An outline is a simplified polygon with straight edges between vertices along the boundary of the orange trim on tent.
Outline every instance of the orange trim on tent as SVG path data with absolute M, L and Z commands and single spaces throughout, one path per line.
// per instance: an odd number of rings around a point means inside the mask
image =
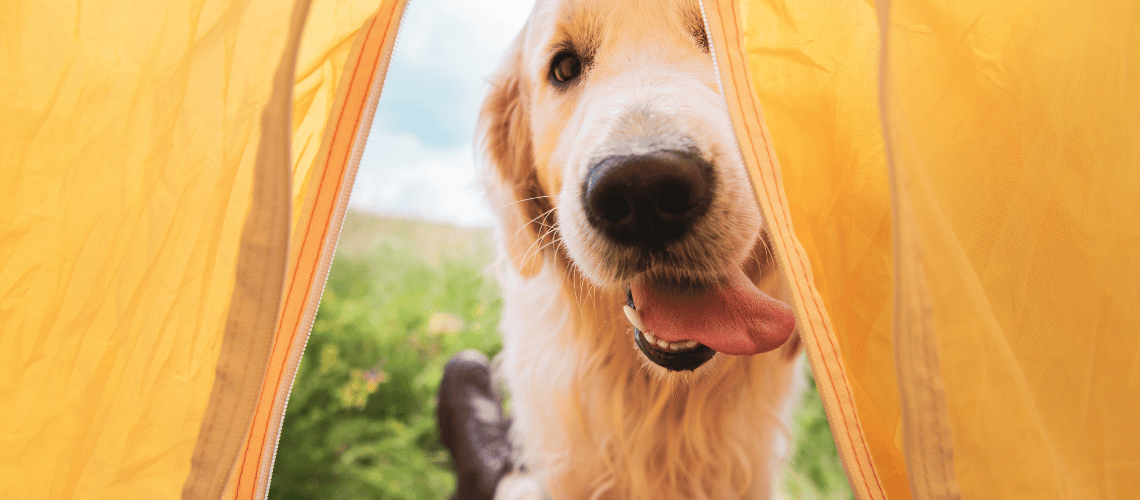
M 288 396 L 323 288 L 319 285 L 327 274 L 335 249 L 335 237 L 330 230 L 339 227 L 347 206 L 347 199 L 379 95 L 406 0 L 384 2 L 366 24 L 367 28 L 357 35 L 358 46 L 348 58 L 352 68 L 351 76 L 343 82 L 339 110 L 330 117 L 324 155 L 318 153 L 321 163 L 314 168 L 319 176 L 300 218 L 305 227 L 294 235 L 294 253 L 279 324 L 270 361 L 253 421 L 232 480 L 235 499 L 263 498 L 267 493 L 277 439 Z
M 831 324 L 814 284 L 806 252 L 795 236 L 778 162 L 763 121 L 763 111 L 754 93 L 748 71 L 736 2 L 715 0 L 703 4 L 712 8 L 705 11 L 711 37 L 719 50 L 715 55 L 729 109 L 735 126 L 742 153 L 757 191 L 758 199 L 770 233 L 776 242 L 774 249 L 781 269 L 787 276 L 794 299 L 799 329 L 817 378 L 827 381 L 819 384 L 821 398 L 834 429 L 842 429 L 842 434 L 835 432 L 837 448 L 857 498 L 887 498 L 886 490 L 874 466 L 873 456 L 857 414 L 856 397 L 852 390 Z M 735 40 L 737 44 L 730 46 L 729 40 Z M 901 493 L 907 492 L 903 483 Z

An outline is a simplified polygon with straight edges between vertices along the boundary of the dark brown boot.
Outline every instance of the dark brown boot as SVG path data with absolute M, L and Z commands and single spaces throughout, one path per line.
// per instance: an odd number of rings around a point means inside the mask
M 509 420 L 504 417 L 501 402 L 492 387 L 490 366 L 486 356 L 477 350 L 466 350 L 454 356 L 446 365 L 438 393 L 437 422 L 443 442 L 451 453 L 457 478 L 456 492 L 450 500 L 492 500 L 499 480 L 511 470 L 511 447 L 508 437 Z

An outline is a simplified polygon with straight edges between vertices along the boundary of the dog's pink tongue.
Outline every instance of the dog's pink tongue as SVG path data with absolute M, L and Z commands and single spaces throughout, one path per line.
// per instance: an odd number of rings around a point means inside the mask
M 790 306 L 762 292 L 748 278 L 740 267 L 735 267 L 731 272 L 727 281 L 717 286 L 695 290 L 674 290 L 670 287 L 653 286 L 640 279 L 631 284 L 631 291 L 636 309 L 645 325 L 655 337 L 668 341 L 693 340 L 720 352 L 732 355 L 750 355 L 772 350 L 783 344 L 793 332 L 795 321 Z

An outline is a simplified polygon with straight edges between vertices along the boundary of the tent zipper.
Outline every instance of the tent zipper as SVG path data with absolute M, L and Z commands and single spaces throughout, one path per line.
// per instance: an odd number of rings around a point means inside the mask
M 343 217 L 347 211 L 347 205 L 352 189 L 357 169 L 368 138 L 371 132 L 371 124 L 391 65 L 392 59 L 399 42 L 406 18 L 407 7 L 411 0 L 402 0 L 403 6 L 399 9 L 397 29 L 391 46 L 380 49 L 388 51 L 382 78 L 372 84 L 367 101 L 367 108 L 361 124 L 369 128 L 354 144 L 349 166 L 345 172 L 351 172 L 352 179 L 348 179 L 339 198 L 336 213 L 341 219 L 336 230 L 336 236 L 327 252 L 323 253 L 317 268 L 323 270 L 316 302 L 319 306 L 322 300 L 329 273 L 343 230 Z M 301 359 L 307 346 L 316 317 L 315 311 L 305 330 L 305 337 L 296 366 L 292 367 L 293 374 L 283 402 L 272 453 L 266 475 L 264 490 L 257 495 L 261 500 L 267 500 L 285 418 Z

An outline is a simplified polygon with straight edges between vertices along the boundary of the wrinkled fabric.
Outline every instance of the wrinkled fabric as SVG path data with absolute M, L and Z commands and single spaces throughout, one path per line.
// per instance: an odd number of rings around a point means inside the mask
M 6 181 L 0 184 L 0 303 L 0 469 L 0 496 L 12 498 L 174 498 L 181 488 L 211 385 L 234 278 L 238 238 L 248 206 L 260 118 L 285 41 L 291 4 L 276 2 L 77 2 L 72 5 L 30 1 L 4 4 L 0 90 L 0 164 Z
M 817 384 L 853 490 L 860 498 L 908 498 L 908 482 L 899 429 L 901 422 L 892 346 L 893 276 L 890 187 L 878 105 L 879 31 L 874 5 L 864 1 L 829 0 L 817 2 L 742 1 L 739 5 L 744 46 L 753 91 L 763 108 L 762 112 L 780 168 L 780 178 L 766 181 L 783 189 L 796 240 L 803 247 L 807 262 L 791 266 L 785 275 L 792 284 L 809 278 L 819 298 L 804 298 L 804 307 L 823 310 L 831 325 L 797 317 L 801 336 L 821 338 L 818 342 L 805 342 Z M 859 454 L 868 454 L 874 465 L 855 459 Z M 781 217 L 768 219 L 770 229 Z M 765 176 L 754 176 L 754 182 L 764 182 Z M 793 271 L 799 265 L 811 273 Z
M 898 335 L 929 337 L 938 357 L 949 436 L 942 436 L 954 454 L 950 474 L 926 474 L 933 487 L 955 480 L 964 498 L 1131 498 L 1140 492 L 1140 268 L 1140 11 L 1132 2 L 891 2 L 884 88 L 888 142 L 902 228 L 898 252 L 917 256 L 898 268 L 899 275 L 919 277 L 911 291 L 924 297 L 911 305 L 914 320 L 896 325 Z M 920 460 L 932 451 L 928 442 L 907 446 L 908 461 Z M 901 352 L 898 359 L 920 360 Z
M 290 32 L 291 2 L 122 2 L 105 0 L 65 3 L 22 1 L 0 5 L 0 171 L 6 181 L 0 183 L 0 498 L 176 498 L 184 485 L 214 379 L 233 289 L 240 238 L 249 210 L 254 161 L 261 139 L 260 121 Z M 302 241 L 292 243 L 291 277 L 303 271 L 290 332 L 276 337 L 286 353 L 306 332 L 305 313 L 326 257 L 330 228 L 347 195 L 342 167 L 331 184 L 314 165 L 344 167 L 362 143 L 354 127 L 340 154 L 327 147 L 331 118 L 354 41 L 377 4 L 352 0 L 331 0 L 312 4 L 301 44 L 292 99 L 292 234 L 316 248 L 301 266 Z M 316 185 L 331 186 L 333 209 L 316 207 Z M 258 461 L 271 462 L 272 454 L 258 447 Z M 366 84 L 364 101 L 374 100 L 375 90 Z M 279 416 L 285 404 L 269 402 Z
M 809 259 L 808 274 L 785 270 L 792 282 L 810 277 L 825 310 L 833 329 L 796 318 L 801 329 L 823 329 L 833 336 L 845 370 L 841 374 L 821 370 L 828 342 L 806 343 L 826 407 L 830 393 L 853 393 L 850 405 L 836 398 L 827 413 L 854 492 L 861 498 L 1127 498 L 1140 491 L 1140 430 L 1134 425 L 1140 406 L 1140 184 L 1140 11 L 1128 1 L 1088 3 L 1061 0 L 1041 2 L 879 2 L 840 1 L 740 3 L 753 92 L 763 106 L 797 239 Z M 860 447 L 870 451 L 872 466 L 858 460 Z M 754 177 L 759 191 L 773 187 Z M 844 424 L 855 413 L 859 426 Z

